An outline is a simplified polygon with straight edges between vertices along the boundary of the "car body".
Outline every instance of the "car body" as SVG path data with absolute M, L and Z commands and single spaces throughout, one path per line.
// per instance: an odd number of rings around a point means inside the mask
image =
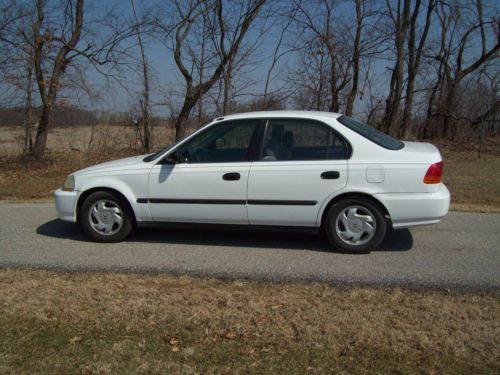
M 132 157 L 101 164 L 78 171 L 69 176 L 64 187 L 55 192 L 56 208 L 62 220 L 82 223 L 86 232 L 99 241 L 119 241 L 126 237 L 133 227 L 178 223 L 236 225 L 243 226 L 324 229 L 336 249 L 352 252 L 366 252 L 378 245 L 385 235 L 387 226 L 396 229 L 437 223 L 449 211 L 450 195 L 445 185 L 441 182 L 442 158 L 437 148 L 429 143 L 401 142 L 343 115 L 326 112 L 296 111 L 268 111 L 231 115 L 216 119 L 176 144 L 155 154 Z M 125 223 L 126 233 L 116 233 L 117 226 L 122 232 Z M 361 227 L 366 233 L 358 235 Z M 86 203 L 93 194 L 93 201 Z

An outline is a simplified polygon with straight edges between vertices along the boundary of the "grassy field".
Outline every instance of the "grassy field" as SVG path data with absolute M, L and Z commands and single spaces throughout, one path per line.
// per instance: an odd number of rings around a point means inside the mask
M 490 212 L 500 212 L 500 155 L 491 153 L 483 155 L 478 159 L 476 151 L 445 151 L 444 156 L 445 169 L 443 180 L 451 192 L 452 198 L 452 209 L 469 211 Z
M 95 126 L 83 126 L 63 128 L 52 128 L 48 134 L 47 147 L 49 151 L 54 152 L 75 151 L 99 153 L 105 149 L 132 148 L 137 144 L 137 135 L 134 128 L 129 126 L 109 125 L 97 125 Z M 0 156 L 14 156 L 19 155 L 22 150 L 22 146 L 24 131 L 21 126 L 13 127 L 4 126 L 0 128 Z M 172 137 L 171 130 L 164 127 L 154 127 L 151 132 L 152 136 L 152 144 L 160 148 L 172 141 Z
M 500 298 L 486 295 L 452 295 L 434 292 L 410 292 L 402 290 L 341 289 L 319 284 L 275 284 L 217 280 L 116 274 L 68 274 L 39 271 L 0 270 L 0 374 L 104 374 L 108 373 L 221 374 L 251 373 L 256 374 L 329 374 L 333 373 L 380 374 L 491 374 L 500 372 Z

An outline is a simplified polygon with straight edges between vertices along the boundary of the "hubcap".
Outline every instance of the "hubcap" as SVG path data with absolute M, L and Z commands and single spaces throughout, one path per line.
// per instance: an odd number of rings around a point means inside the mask
M 99 200 L 92 205 L 89 211 L 89 222 L 91 227 L 100 234 L 105 235 L 112 235 L 116 233 L 121 229 L 123 222 L 123 214 L 119 206 L 115 202 L 108 200 Z
M 350 206 L 344 209 L 343 209 L 337 217 L 335 223 L 336 232 L 342 241 L 350 245 L 363 245 L 370 241 L 374 235 L 376 230 L 376 222 L 375 217 L 371 211 L 365 207 L 359 206 Z

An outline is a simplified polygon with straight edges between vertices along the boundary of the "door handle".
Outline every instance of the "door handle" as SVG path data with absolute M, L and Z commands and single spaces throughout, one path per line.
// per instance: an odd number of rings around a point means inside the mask
M 337 179 L 340 177 L 340 173 L 337 171 L 326 171 L 321 174 L 321 179 Z
M 240 179 L 240 173 L 234 172 L 230 173 L 227 173 L 222 176 L 223 180 L 228 181 L 235 181 Z

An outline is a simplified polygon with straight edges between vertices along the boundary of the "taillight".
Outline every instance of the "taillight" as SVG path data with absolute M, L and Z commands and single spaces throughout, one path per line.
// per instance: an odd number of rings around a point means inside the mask
M 441 160 L 440 162 L 434 163 L 430 165 L 423 180 L 424 184 L 436 184 L 441 182 L 443 171 L 443 163 Z

